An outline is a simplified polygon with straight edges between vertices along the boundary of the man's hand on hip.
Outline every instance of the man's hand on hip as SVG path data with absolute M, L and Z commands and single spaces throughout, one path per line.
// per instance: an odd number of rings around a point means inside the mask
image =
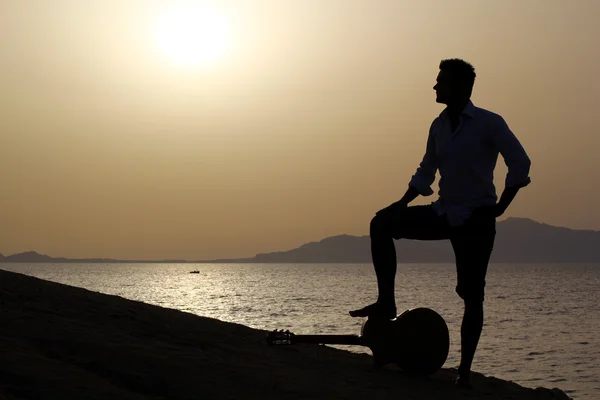
M 476 217 L 482 217 L 497 218 L 501 216 L 505 211 L 502 207 L 497 204 L 486 206 L 477 207 L 473 210 L 472 215 Z

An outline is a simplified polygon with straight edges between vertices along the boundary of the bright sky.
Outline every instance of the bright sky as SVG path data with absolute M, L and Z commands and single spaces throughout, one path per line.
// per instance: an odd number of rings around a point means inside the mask
M 571 228 L 600 230 L 599 133 L 595 106 L 600 92 L 599 2 L 595 0 L 414 1 L 380 0 L 225 0 L 213 1 L 137 0 L 0 0 L 0 183 L 0 254 L 33 250 L 54 256 L 164 259 L 169 258 L 202 259 L 245 256 L 286 249 L 341 233 L 365 235 L 374 212 L 400 198 L 422 157 L 429 123 L 442 111 L 432 91 L 441 58 L 460 57 L 474 64 L 478 76 L 473 97 L 475 104 L 503 115 L 532 158 L 531 185 L 520 192 L 505 216 L 519 216 Z M 496 187 L 501 193 L 506 169 L 499 159 Z M 418 200 L 417 205 L 435 201 L 436 195 Z

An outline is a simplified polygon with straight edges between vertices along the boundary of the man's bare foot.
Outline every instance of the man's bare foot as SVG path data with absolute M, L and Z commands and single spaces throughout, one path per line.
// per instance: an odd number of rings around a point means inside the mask
M 354 310 L 349 312 L 350 316 L 355 317 L 366 317 L 373 318 L 392 319 L 396 318 L 396 306 L 392 303 L 384 305 L 378 302 L 377 302 L 360 309 Z

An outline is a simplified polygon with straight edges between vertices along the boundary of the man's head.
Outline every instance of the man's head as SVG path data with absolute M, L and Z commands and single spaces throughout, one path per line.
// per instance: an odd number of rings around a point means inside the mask
M 440 70 L 437 79 L 437 83 L 433 88 L 436 92 L 436 102 L 448 105 L 454 103 L 459 103 L 469 99 L 471 96 L 476 74 L 473 66 L 469 63 L 460 59 L 447 59 L 441 61 L 439 66 Z

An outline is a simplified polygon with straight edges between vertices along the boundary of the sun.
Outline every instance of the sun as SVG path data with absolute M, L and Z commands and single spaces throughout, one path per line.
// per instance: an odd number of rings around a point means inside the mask
M 155 31 L 157 43 L 161 51 L 170 61 L 182 66 L 199 66 L 212 64 L 223 56 L 229 44 L 229 27 L 223 14 L 214 8 L 194 6 L 189 6 L 170 9 L 160 16 L 157 22 Z

